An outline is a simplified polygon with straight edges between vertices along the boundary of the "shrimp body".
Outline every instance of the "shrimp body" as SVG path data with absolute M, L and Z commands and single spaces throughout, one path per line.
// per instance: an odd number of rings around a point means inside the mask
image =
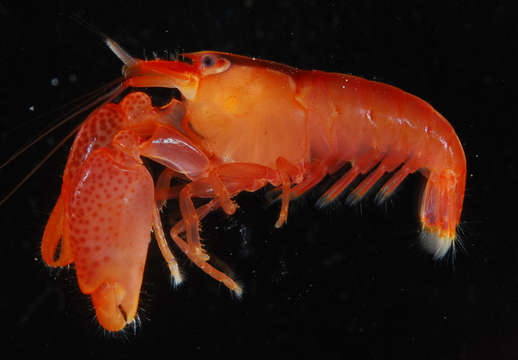
M 125 62 L 122 88 L 155 87 L 178 88 L 183 98 L 161 108 L 153 107 L 148 96 L 141 92 L 130 93 L 118 104 L 105 104 L 91 114 L 82 126 L 72 147 L 63 178 L 62 191 L 45 230 L 42 245 L 43 258 L 50 266 L 62 266 L 75 262 L 80 289 L 91 296 L 99 322 L 106 330 L 117 331 L 135 319 L 150 232 L 153 228 L 160 249 L 176 283 L 181 283 L 181 275 L 163 232 L 158 211 L 166 200 L 178 200 L 182 218 L 170 231 L 171 238 L 188 258 L 209 275 L 240 295 L 242 290 L 232 278 L 210 265 L 199 234 L 200 222 L 210 212 L 220 208 L 230 216 L 236 211 L 235 196 L 244 191 L 255 191 L 270 183 L 280 191 L 281 211 L 275 226 L 279 227 L 286 223 L 290 199 L 300 196 L 320 182 L 326 175 L 334 173 L 348 163 L 352 167 L 320 197 L 316 205 L 324 206 L 338 197 L 359 175 L 368 174 L 348 195 L 351 202 L 359 201 L 387 172 L 392 174 L 377 194 L 380 202 L 390 196 L 408 174 L 419 171 L 428 179 L 422 198 L 420 212 L 425 247 L 437 257 L 443 257 L 454 243 L 462 209 L 466 168 L 464 152 L 451 125 L 426 102 L 395 87 L 349 75 L 301 70 L 273 62 L 226 53 L 205 51 L 185 54 L 176 61 L 134 59 L 109 38 L 106 43 Z M 154 184 L 140 157 L 147 157 L 166 167 Z M 192 198 L 205 198 L 207 203 L 195 209 Z M 173 177 L 183 183 L 171 187 Z
M 221 161 L 260 164 L 285 173 L 295 187 L 283 186 L 283 205 L 277 227 L 287 219 L 287 199 L 301 195 L 315 185 L 327 175 L 335 172 L 345 164 L 350 162 L 352 168 L 322 195 L 317 204 L 323 206 L 334 200 L 361 174 L 369 174 L 349 195 L 348 199 L 353 203 L 361 199 L 384 174 L 394 172 L 377 194 L 379 202 L 388 198 L 408 174 L 419 171 L 428 179 L 421 201 L 419 214 L 423 229 L 422 244 L 437 258 L 443 257 L 454 244 L 463 204 L 466 170 L 466 162 L 463 149 L 457 136 L 448 121 L 430 105 L 421 99 L 392 86 L 350 75 L 317 71 L 305 71 L 277 63 L 224 53 L 207 51 L 183 55 L 193 63 L 155 61 L 136 63 L 128 72 L 133 75 L 141 75 L 141 79 L 128 79 L 129 83 L 138 85 L 148 72 L 165 74 L 174 83 L 174 72 L 180 67 L 182 84 L 178 82 L 173 85 L 190 96 L 185 98 L 186 114 L 184 121 L 196 134 L 196 143 Z M 191 79 L 186 86 L 186 77 Z

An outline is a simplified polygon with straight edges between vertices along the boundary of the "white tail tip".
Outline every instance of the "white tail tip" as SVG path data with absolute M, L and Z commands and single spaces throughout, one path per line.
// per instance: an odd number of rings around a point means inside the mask
M 439 260 L 443 258 L 450 250 L 454 245 L 455 241 L 454 237 L 445 236 L 435 232 L 431 232 L 425 229 L 422 230 L 420 238 L 422 247 L 427 251 L 432 254 L 434 259 Z

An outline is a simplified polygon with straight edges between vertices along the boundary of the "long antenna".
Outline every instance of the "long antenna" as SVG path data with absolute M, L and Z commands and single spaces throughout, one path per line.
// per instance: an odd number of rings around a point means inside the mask
M 78 99 L 68 104 L 70 105 L 74 102 L 82 101 L 74 106 L 77 110 L 73 111 L 71 114 L 67 115 L 61 120 L 46 130 L 44 132 L 24 146 L 19 149 L 7 160 L 0 164 L 0 169 L 5 167 L 25 152 L 31 147 L 39 142 L 52 132 L 66 123 L 74 117 L 89 109 L 98 103 L 97 100 L 92 101 L 91 99 L 103 91 L 117 85 L 121 86 L 122 81 L 121 77 L 103 86 L 102 88 L 94 90 L 82 96 Z
M 24 146 L 17 151 L 3 163 L 0 164 L 0 170 L 9 164 L 25 152 L 32 146 L 40 141 L 53 131 L 75 117 L 96 106 L 110 101 L 119 95 L 127 88 L 122 79 L 120 78 L 84 96 L 82 102 L 77 105 L 77 109 L 56 124 L 52 126 L 28 144 Z M 138 62 L 118 44 L 107 36 L 102 32 L 91 24 L 82 19 L 78 15 L 73 15 L 68 17 L 85 28 L 101 37 L 103 41 L 123 62 L 126 66 L 130 66 Z M 82 124 L 80 124 L 72 131 L 53 148 L 21 181 L 0 200 L 0 206 L 8 200 L 52 155 L 69 139 L 77 132 Z M 94 96 L 116 85 L 117 86 L 103 95 L 88 103 Z
M 71 15 L 68 17 L 79 25 L 83 27 L 87 30 L 95 34 L 104 40 L 110 38 L 99 29 L 92 24 L 83 19 L 77 15 Z
M 29 172 L 23 179 L 0 200 L 0 206 L 8 200 L 23 184 L 27 182 L 32 175 L 70 138 L 77 132 L 82 125 L 82 123 L 68 134 L 35 166 Z M 106 103 L 112 100 L 125 90 L 125 85 L 120 85 L 86 106 L 76 111 L 68 116 L 59 123 L 59 126 L 66 122 L 75 117 L 97 105 Z M 12 161 L 16 156 L 13 155 L 7 162 L 2 165 L 3 166 Z M 36 140 L 39 141 L 43 135 Z M 24 151 L 29 147 L 25 146 Z M 19 150 L 17 157 L 21 153 Z M 50 130 L 45 133 L 48 134 Z

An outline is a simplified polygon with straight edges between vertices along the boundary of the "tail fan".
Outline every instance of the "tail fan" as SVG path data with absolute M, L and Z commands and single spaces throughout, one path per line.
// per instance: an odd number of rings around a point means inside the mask
M 462 207 L 464 193 L 465 181 L 464 177 L 457 174 L 452 170 L 448 169 L 439 172 L 432 172 L 429 177 L 421 200 L 420 213 L 420 218 L 422 225 L 421 243 L 424 248 L 433 254 L 434 258 L 439 259 L 444 257 L 455 246 L 457 227 L 459 223 Z

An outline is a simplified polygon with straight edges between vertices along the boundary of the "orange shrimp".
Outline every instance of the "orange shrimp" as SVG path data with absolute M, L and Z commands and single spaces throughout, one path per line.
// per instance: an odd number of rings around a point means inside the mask
M 420 208 L 423 245 L 438 258 L 443 257 L 454 245 L 462 208 L 465 184 L 466 162 L 462 147 L 451 125 L 426 102 L 395 87 L 349 75 L 303 70 L 273 62 L 220 52 L 208 51 L 184 54 L 175 61 L 158 60 L 146 61 L 133 58 L 110 38 L 105 42 L 124 63 L 124 80 L 118 92 L 131 87 L 153 87 L 176 88 L 182 93 L 182 99 L 161 108 L 152 107 L 149 96 L 141 92 L 130 93 L 118 104 L 108 103 L 95 110 L 85 121 L 75 139 L 64 174 L 61 194 L 47 224 L 42 243 L 43 260 L 51 266 L 63 266 L 74 262 L 81 291 L 91 295 L 99 323 L 109 331 L 119 331 L 135 319 L 151 228 L 176 284 L 182 281 L 181 274 L 163 232 L 159 212 L 160 204 L 171 198 L 178 199 L 182 218 L 171 230 L 171 237 L 184 254 L 206 273 L 240 295 L 242 289 L 232 278 L 210 265 L 199 234 L 200 221 L 209 213 L 219 208 L 231 216 L 238 207 L 232 199 L 242 191 L 255 191 L 269 184 L 280 189 L 281 211 L 275 226 L 281 227 L 287 220 L 290 199 L 300 196 L 348 163 L 352 167 L 319 198 L 317 205 L 324 206 L 336 199 L 359 175 L 368 174 L 347 196 L 351 202 L 359 201 L 387 172 L 392 175 L 380 189 L 377 199 L 382 201 L 389 197 L 408 174 L 418 171 L 427 178 Z M 166 166 L 155 185 L 140 157 L 146 157 Z M 204 205 L 195 209 L 192 198 L 208 199 Z M 171 178 L 187 180 L 185 184 L 171 187 Z

